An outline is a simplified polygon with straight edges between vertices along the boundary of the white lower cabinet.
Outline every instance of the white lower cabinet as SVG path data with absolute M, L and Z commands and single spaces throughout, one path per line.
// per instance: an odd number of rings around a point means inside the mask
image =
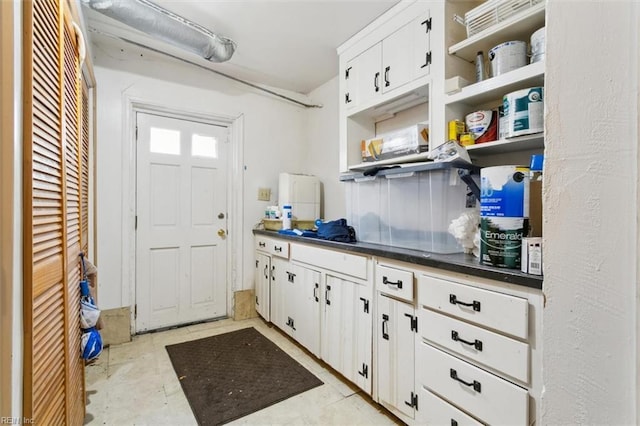
M 453 426 L 482 425 L 482 423 L 448 403 L 424 388 L 419 388 L 418 392 L 418 396 L 420 403 L 420 414 L 418 423 L 428 425 L 442 425 Z
M 543 298 L 539 290 L 520 287 L 390 260 L 309 245 L 260 238 L 256 240 L 256 310 L 266 320 L 271 322 L 360 388 L 404 422 L 411 425 L 467 425 L 490 424 L 529 425 L 536 422 L 542 388 L 541 375 L 541 354 L 538 339 Z
M 316 356 L 320 356 L 320 287 L 321 273 L 317 271 L 295 264 L 289 264 L 286 273 L 284 318 L 286 318 L 285 325 L 285 331 Z
M 381 404 L 392 410 L 397 410 L 410 418 L 414 418 L 418 398 L 416 398 L 414 365 L 415 359 L 415 338 L 417 326 L 413 305 L 393 299 L 380 293 L 377 299 L 377 369 L 378 399 Z
M 287 300 L 288 274 L 287 274 L 290 262 L 281 258 L 273 257 L 271 261 L 271 285 L 270 289 L 271 293 L 271 322 L 281 329 L 285 331 L 287 330 L 286 324 L 287 320 L 286 312 Z
M 324 286 L 323 315 L 321 330 L 321 358 L 339 372 L 369 394 L 371 394 L 372 362 L 372 331 L 371 302 L 371 284 L 353 281 L 326 273 Z
M 427 389 L 456 405 L 463 408 L 483 422 L 490 424 L 503 425 L 528 425 L 528 390 L 523 388 L 436 348 L 425 342 L 419 342 L 416 356 L 419 361 L 416 366 L 417 380 L 420 387 Z
M 255 305 L 257 313 L 267 321 L 271 321 L 270 310 L 270 300 L 271 294 L 270 290 L 271 276 L 271 258 L 269 255 L 258 252 L 256 252 L 255 289 Z

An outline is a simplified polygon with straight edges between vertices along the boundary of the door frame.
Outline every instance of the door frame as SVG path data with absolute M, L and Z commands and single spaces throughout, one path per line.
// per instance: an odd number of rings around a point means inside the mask
M 135 306 L 137 302 L 136 297 L 136 232 L 135 227 L 136 205 L 136 170 L 137 166 L 136 147 L 136 114 L 140 112 L 228 127 L 229 131 L 229 143 L 227 175 L 227 189 L 226 194 L 228 214 L 227 264 L 226 281 L 226 315 L 233 317 L 233 301 L 234 291 L 243 281 L 243 232 L 242 227 L 243 213 L 243 175 L 244 115 L 232 116 L 181 109 L 137 98 L 124 96 L 123 136 L 127 149 L 123 149 L 123 170 L 122 183 L 123 187 L 122 196 L 122 290 L 123 306 L 130 306 L 130 330 L 132 335 L 136 334 Z

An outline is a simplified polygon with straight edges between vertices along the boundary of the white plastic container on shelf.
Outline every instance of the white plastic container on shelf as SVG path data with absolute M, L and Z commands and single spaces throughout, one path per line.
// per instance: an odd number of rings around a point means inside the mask
M 347 222 L 355 228 L 358 241 L 388 245 L 437 253 L 458 253 L 464 251 L 448 230 L 451 221 L 459 217 L 466 207 L 467 186 L 459 177 L 457 168 L 435 163 L 430 165 L 432 170 L 406 172 L 393 169 L 387 173 L 381 172 L 376 177 L 363 177 L 359 175 L 340 178 L 346 183 Z

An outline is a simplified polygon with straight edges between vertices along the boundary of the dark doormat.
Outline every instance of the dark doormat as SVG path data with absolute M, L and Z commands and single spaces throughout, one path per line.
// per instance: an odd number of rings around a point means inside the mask
M 251 413 L 323 384 L 320 380 L 254 328 L 247 328 L 236 331 L 188 342 L 165 346 L 188 401 L 200 426 L 223 424 Z

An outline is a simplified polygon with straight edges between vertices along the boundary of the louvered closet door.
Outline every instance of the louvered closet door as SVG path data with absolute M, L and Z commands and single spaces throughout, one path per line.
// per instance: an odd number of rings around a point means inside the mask
M 24 138 L 24 346 L 23 415 L 38 424 L 82 425 L 84 417 L 84 368 L 80 353 L 78 269 L 77 255 L 80 249 L 82 223 L 80 207 L 81 193 L 80 150 L 81 108 L 77 54 L 73 32 L 66 22 L 70 21 L 68 16 L 63 17 L 63 4 L 54 0 L 36 0 L 23 3 L 25 36 L 24 41 L 24 75 L 25 81 Z
M 75 35 L 68 18 L 64 21 L 64 95 L 63 99 L 64 111 L 63 119 L 64 129 L 66 201 L 67 254 L 67 306 L 66 315 L 67 321 L 66 330 L 68 337 L 68 360 L 67 411 L 69 415 L 69 424 L 82 424 L 84 419 L 84 363 L 80 354 L 81 333 L 79 320 L 81 267 L 79 261 L 79 256 L 82 246 L 83 213 L 81 203 L 83 199 L 82 134 L 82 103 L 79 61 Z

